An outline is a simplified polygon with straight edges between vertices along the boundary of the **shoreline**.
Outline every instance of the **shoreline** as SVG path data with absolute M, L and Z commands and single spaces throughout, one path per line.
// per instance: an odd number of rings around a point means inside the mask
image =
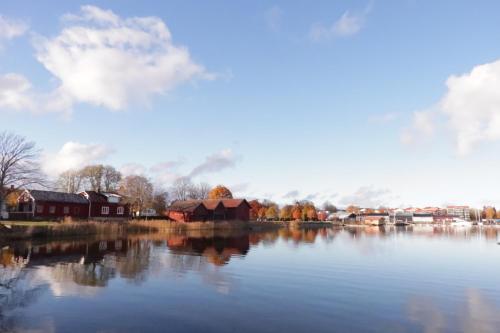
M 219 231 L 261 231 L 281 229 L 329 228 L 344 227 L 351 228 L 382 227 L 452 227 L 445 224 L 411 224 L 406 226 L 355 224 L 344 224 L 339 222 L 313 221 L 275 221 L 271 222 L 249 221 L 242 221 L 230 222 L 226 221 L 214 222 L 194 222 L 186 223 L 161 220 L 133 220 L 125 222 L 96 222 L 98 221 L 63 223 L 44 221 L 36 222 L 2 221 L 0 225 L 0 240 L 22 240 L 88 236 L 105 235 L 130 235 L 198 231 L 202 232 Z

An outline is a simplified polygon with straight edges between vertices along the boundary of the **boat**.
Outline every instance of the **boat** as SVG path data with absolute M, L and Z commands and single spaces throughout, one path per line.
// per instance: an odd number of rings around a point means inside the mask
M 463 226 L 465 227 L 472 226 L 472 222 L 464 219 L 459 218 L 455 218 L 451 224 L 451 226 Z

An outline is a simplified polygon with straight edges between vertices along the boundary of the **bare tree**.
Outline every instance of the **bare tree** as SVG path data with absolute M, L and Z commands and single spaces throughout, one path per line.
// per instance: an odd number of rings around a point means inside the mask
M 153 197 L 152 208 L 156 211 L 158 215 L 163 215 L 168 205 L 168 192 L 164 191 L 156 191 Z
M 193 184 L 189 187 L 188 194 L 189 199 L 196 199 L 200 200 L 207 199 L 209 193 L 211 189 L 210 185 L 206 183 L 200 183 L 196 185 L 194 184 Z
M 45 178 L 40 168 L 39 159 L 39 151 L 36 147 L 35 143 L 27 140 L 21 136 L 6 132 L 0 132 L 0 213 L 4 208 L 5 204 L 5 200 L 8 194 L 16 190 L 30 186 L 39 185 L 45 186 Z
M 100 191 L 102 185 L 104 173 L 104 166 L 102 165 L 90 165 L 85 167 L 81 170 L 81 172 L 83 177 L 86 183 L 85 185 L 89 187 L 91 191 Z
M 56 189 L 64 192 L 71 193 L 75 193 L 79 192 L 82 188 L 82 184 L 83 178 L 82 172 L 78 170 L 68 170 L 60 174 L 56 183 Z
M 121 173 L 111 166 L 97 165 L 90 165 L 83 168 L 80 172 L 82 177 L 85 181 L 85 185 L 89 187 L 92 191 L 115 191 L 118 187 L 122 178 Z
M 188 200 L 189 198 L 190 191 L 193 185 L 191 181 L 188 177 L 184 177 L 177 179 L 174 183 L 171 189 L 171 193 L 173 200 Z
M 105 191 L 113 191 L 117 189 L 122 177 L 121 173 L 114 168 L 114 167 L 108 165 L 104 167 L 103 174 L 103 183 L 102 185 Z
M 126 197 L 126 201 L 131 204 L 133 212 L 140 212 L 147 208 L 151 208 L 153 199 L 153 186 L 147 178 L 142 176 L 132 175 L 124 178 L 121 183 L 119 191 L 122 195 Z

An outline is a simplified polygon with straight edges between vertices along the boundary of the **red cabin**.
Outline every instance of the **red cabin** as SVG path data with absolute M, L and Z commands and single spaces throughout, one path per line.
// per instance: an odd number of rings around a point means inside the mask
M 50 191 L 32 190 L 30 191 L 26 190 L 18 197 L 18 212 L 23 213 L 25 218 L 42 219 L 61 219 L 65 217 L 82 218 L 87 218 L 88 214 L 88 201 L 83 197 L 77 194 L 56 192 Z
M 173 220 L 180 222 L 209 221 L 233 221 L 237 220 L 242 221 L 248 221 L 250 217 L 250 204 L 244 199 L 214 199 L 212 200 L 197 200 L 175 201 L 167 210 L 167 216 Z

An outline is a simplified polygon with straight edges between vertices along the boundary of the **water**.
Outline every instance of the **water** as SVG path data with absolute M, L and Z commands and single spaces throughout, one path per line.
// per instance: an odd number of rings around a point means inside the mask
M 326 229 L 223 234 L 197 233 L 170 235 L 155 234 L 104 239 L 86 239 L 5 244 L 0 253 L 0 327 L 1 331 L 32 332 L 349 332 L 500 332 L 500 247 L 497 243 L 500 228 L 370 228 L 361 229 Z

